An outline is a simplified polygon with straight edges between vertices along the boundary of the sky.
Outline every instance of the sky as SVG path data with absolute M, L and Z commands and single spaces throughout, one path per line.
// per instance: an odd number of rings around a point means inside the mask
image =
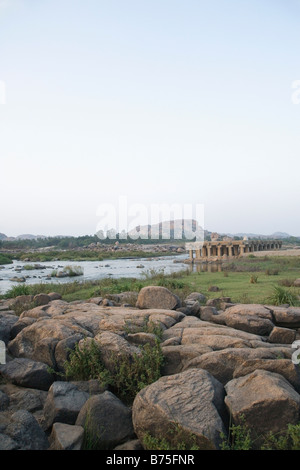
M 127 202 L 129 224 L 133 221 L 134 207 L 145 207 L 143 223 L 152 205 L 204 206 L 204 229 L 224 233 L 246 232 L 268 234 L 281 231 L 300 237 L 299 201 L 300 197 L 300 0 L 5 0 L 0 1 L 0 231 L 11 237 L 26 233 L 49 235 L 93 235 L 103 220 L 103 207 L 108 204 L 119 214 L 120 199 Z

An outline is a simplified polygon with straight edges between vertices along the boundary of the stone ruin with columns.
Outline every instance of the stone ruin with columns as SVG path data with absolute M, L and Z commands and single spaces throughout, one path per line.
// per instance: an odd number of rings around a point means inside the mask
M 235 240 L 229 237 L 223 237 L 222 239 L 216 234 L 212 234 L 211 241 L 195 242 L 186 243 L 186 250 L 189 254 L 189 258 L 185 261 L 188 263 L 192 263 L 203 262 L 209 260 L 221 260 L 227 258 L 233 258 L 242 256 L 247 253 L 253 253 L 259 251 L 268 251 L 281 249 L 282 245 L 282 241 L 278 240 L 250 240 L 246 237 L 242 240 Z

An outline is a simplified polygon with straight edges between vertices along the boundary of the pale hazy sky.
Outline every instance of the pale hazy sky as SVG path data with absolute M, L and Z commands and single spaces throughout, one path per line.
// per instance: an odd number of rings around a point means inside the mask
M 0 83 L 5 85 L 5 103 L 0 104 L 0 232 L 14 236 L 22 233 L 79 235 L 94 234 L 98 223 L 97 208 L 104 203 L 117 204 L 119 195 L 127 197 L 129 204 L 205 204 L 205 229 L 222 232 L 251 232 L 269 234 L 279 230 L 300 236 L 299 208 L 300 190 L 300 105 L 292 103 L 293 83 L 300 78 L 300 1 L 294 0 L 0 0 Z

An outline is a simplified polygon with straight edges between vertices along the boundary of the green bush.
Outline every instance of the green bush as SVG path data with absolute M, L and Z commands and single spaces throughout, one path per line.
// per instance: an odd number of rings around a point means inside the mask
M 124 401 L 128 403 L 132 402 L 139 391 L 148 385 L 158 380 L 161 376 L 161 371 L 164 360 L 159 340 L 157 340 L 154 346 L 147 344 L 140 346 L 141 354 L 135 354 L 130 362 L 126 356 L 121 356 L 121 358 L 114 358 L 112 357 L 113 369 L 111 380 L 112 387 L 115 393 Z
M 183 450 L 181 451 L 190 450 L 200 450 L 197 444 L 196 440 L 196 436 L 192 433 L 185 430 L 177 423 L 173 423 L 170 427 L 167 434 L 168 434 L 169 438 L 162 437 L 160 438 L 152 436 L 150 433 L 146 432 L 142 439 L 142 444 L 145 450 Z
M 20 285 L 18 285 L 14 286 L 6 292 L 5 297 L 8 298 L 14 298 L 18 296 L 25 295 L 29 295 L 31 294 L 31 290 L 29 286 L 22 284 Z
M 96 379 L 104 384 L 108 384 L 110 381 L 110 376 L 104 365 L 103 365 L 101 352 L 99 347 L 94 340 L 85 340 L 80 347 L 78 343 L 76 344 L 75 349 L 71 351 L 68 359 L 64 365 L 65 375 L 67 379 L 78 380 L 85 380 Z
M 112 353 L 110 359 L 112 366 L 109 371 L 103 363 L 101 351 L 99 345 L 93 340 L 88 340 L 84 341 L 80 348 L 77 343 L 74 350 L 70 352 L 69 358 L 64 365 L 65 375 L 67 379 L 78 380 L 84 380 L 97 379 L 103 384 L 109 385 L 114 393 L 124 401 L 128 403 L 132 402 L 136 395 L 141 389 L 157 380 L 161 377 L 161 370 L 164 358 L 158 338 L 154 346 L 148 345 L 140 346 L 141 354 L 135 354 L 130 361 L 126 355 L 119 357 Z
M 294 306 L 298 304 L 298 299 L 296 295 L 289 289 L 285 289 L 284 287 L 278 286 L 274 286 L 272 295 L 268 298 L 268 302 L 272 305 L 276 305 L 276 306 L 284 304 L 288 304 Z

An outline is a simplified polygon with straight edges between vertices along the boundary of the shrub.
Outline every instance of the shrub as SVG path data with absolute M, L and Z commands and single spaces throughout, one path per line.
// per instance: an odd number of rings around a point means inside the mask
M 282 433 L 275 434 L 271 432 L 264 438 L 264 442 L 261 448 L 263 450 L 300 450 L 300 424 L 296 425 L 289 424 L 286 431 Z
M 289 289 L 285 289 L 284 287 L 278 286 L 274 286 L 272 295 L 267 299 L 270 304 L 278 306 L 278 305 L 287 304 L 294 306 L 298 304 L 298 299 L 296 295 Z
M 196 440 L 196 436 L 192 433 L 185 430 L 177 423 L 173 423 L 168 431 L 169 440 L 164 437 L 158 438 L 153 436 L 148 432 L 143 436 L 142 443 L 145 450 L 199 450 Z
M 65 375 L 67 379 L 78 380 L 84 380 L 97 379 L 103 384 L 111 386 L 113 392 L 126 402 L 131 403 L 136 395 L 141 389 L 157 380 L 161 377 L 161 370 L 164 359 L 159 340 L 157 340 L 154 346 L 147 344 L 140 347 L 142 354 L 135 354 L 130 362 L 125 355 L 118 358 L 112 352 L 110 360 L 112 367 L 109 371 L 103 363 L 100 347 L 94 340 L 85 340 L 81 346 L 77 344 L 74 350 L 70 352 L 69 358 L 64 365 Z
M 253 274 L 252 274 L 250 278 L 250 283 L 255 284 L 258 282 L 258 276 Z
M 132 402 L 138 392 L 146 386 L 158 380 L 161 376 L 161 371 L 164 359 L 159 340 L 157 340 L 154 346 L 147 344 L 140 346 L 141 354 L 135 354 L 130 362 L 126 356 L 117 359 L 112 357 L 113 369 L 111 382 L 113 390 L 122 400 L 128 403 Z
M 71 351 L 68 359 L 64 365 L 65 375 L 67 379 L 80 380 L 98 379 L 101 383 L 108 384 L 110 381 L 110 376 L 103 363 L 100 349 L 94 340 L 85 340 L 80 348 L 78 343 L 76 344 L 75 349 Z
M 5 297 L 8 298 L 14 298 L 18 296 L 25 295 L 30 295 L 31 293 L 30 287 L 26 285 L 22 284 L 20 285 L 18 285 L 14 286 L 6 292 Z
M 250 430 L 246 424 L 245 425 L 245 420 L 244 416 L 241 416 L 241 424 L 237 425 L 233 424 L 229 427 L 229 432 L 227 437 L 222 432 L 221 436 L 223 440 L 221 446 L 221 450 L 251 450 L 252 446 L 252 441 L 250 435 Z

